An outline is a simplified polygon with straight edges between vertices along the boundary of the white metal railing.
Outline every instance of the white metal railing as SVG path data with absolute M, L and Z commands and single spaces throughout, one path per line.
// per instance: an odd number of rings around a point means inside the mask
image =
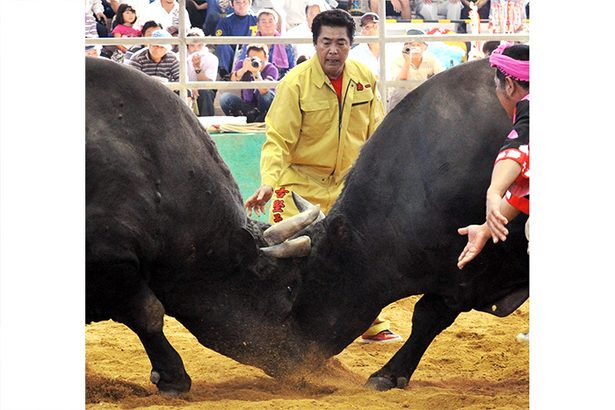
M 199 43 L 215 45 L 220 44 L 247 44 L 253 42 L 268 44 L 309 44 L 313 42 L 312 37 L 263 36 L 256 38 L 252 36 L 229 36 L 185 37 L 186 29 L 185 13 L 180 12 L 178 37 L 168 38 L 138 37 L 134 38 L 85 38 L 85 45 L 136 45 L 167 44 L 178 45 L 178 53 L 180 73 L 180 78 L 178 82 L 168 82 L 164 84 L 171 89 L 180 91 L 180 95 L 185 101 L 188 89 L 210 89 L 233 90 L 252 88 L 275 88 L 280 81 L 187 81 L 186 54 L 186 45 Z M 380 0 L 379 11 L 380 21 L 384 23 L 379 25 L 379 36 L 355 36 L 354 43 L 368 43 L 377 42 L 381 45 L 380 50 L 380 68 L 381 78 L 379 82 L 379 88 L 386 110 L 386 89 L 391 86 L 397 86 L 401 83 L 406 85 L 410 83 L 386 79 L 386 43 L 402 43 L 412 41 L 423 41 L 427 42 L 440 41 L 459 41 L 463 42 L 482 41 L 514 41 L 525 42 L 529 41 L 529 34 L 444 34 L 422 35 L 386 35 L 385 0 Z M 179 10 L 184 10 L 186 0 L 179 0 Z M 417 22 L 412 19 L 411 24 Z

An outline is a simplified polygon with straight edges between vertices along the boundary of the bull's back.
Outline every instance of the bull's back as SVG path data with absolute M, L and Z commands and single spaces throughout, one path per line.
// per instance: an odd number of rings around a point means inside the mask
M 436 286 L 449 288 L 448 282 L 467 280 L 459 277 L 477 268 L 481 269 L 478 276 L 499 271 L 503 282 L 516 283 L 527 279 L 527 259 L 524 255 L 527 243 L 518 230 L 524 218 L 519 218 L 510 225 L 515 232 L 504 245 L 488 246 L 478 262 L 461 272 L 456 269 L 456 260 L 467 239 L 457 233 L 457 228 L 474 223 L 483 223 L 485 216 L 485 193 L 489 183 L 494 160 L 512 124 L 496 98 L 492 70 L 485 59 L 483 61 L 464 64 L 439 74 L 412 92 L 388 115 L 362 150 L 360 155 L 346 182 L 346 188 L 330 214 L 343 213 L 368 237 L 376 235 L 379 249 L 373 250 L 385 255 L 389 253 L 412 278 L 415 284 L 428 284 L 420 292 L 426 292 Z M 513 260 L 509 267 L 502 266 Z
M 86 62 L 86 219 L 87 240 L 91 251 L 87 256 L 96 257 L 95 248 L 108 247 L 107 242 L 124 241 L 129 248 L 138 249 L 140 257 L 153 259 L 161 253 L 191 246 L 198 241 L 203 241 L 225 225 L 242 224 L 245 220 L 238 188 L 227 167 L 219 156 L 212 141 L 185 103 L 163 85 L 135 70 L 109 61 L 88 58 Z

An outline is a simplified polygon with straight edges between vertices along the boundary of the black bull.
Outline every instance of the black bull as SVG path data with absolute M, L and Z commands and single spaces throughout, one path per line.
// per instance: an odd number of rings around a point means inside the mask
M 456 268 L 457 258 L 468 238 L 458 235 L 457 228 L 473 223 L 482 223 L 485 218 L 485 197 L 495 157 L 512 125 L 495 94 L 494 72 L 485 60 L 462 65 L 438 74 L 408 95 L 386 118 L 363 148 L 345 183 L 345 188 L 324 221 L 311 228 L 312 252 L 302 268 L 302 286 L 293 309 L 296 315 L 306 319 L 302 326 L 311 328 L 316 342 L 330 354 L 338 353 L 367 327 L 383 306 L 410 295 L 424 294 L 415 306 L 412 319 L 412 334 L 403 346 L 383 368 L 371 376 L 368 385 L 380 389 L 405 386 L 432 340 L 455 320 L 459 313 L 476 308 L 502 317 L 509 314 L 528 298 L 529 260 L 523 228 L 525 218 L 521 216 L 508 225 L 511 232 L 507 241 L 496 246 L 489 243 L 478 257 L 461 271 Z
M 257 365 L 273 375 L 335 355 L 362 333 L 383 306 L 409 295 L 424 294 L 414 309 L 411 337 L 385 367 L 370 377 L 370 385 L 379 389 L 405 386 L 430 342 L 463 311 L 480 308 L 502 316 L 509 313 L 527 298 L 528 258 L 519 219 L 512 224 L 510 238 L 503 245 L 490 246 L 462 272 L 456 268 L 456 259 L 466 240 L 455 233 L 458 227 L 484 220 L 484 197 L 494 157 L 510 125 L 494 94 L 493 72 L 483 60 L 446 71 L 412 92 L 385 120 L 363 150 L 348 178 L 345 190 L 327 218 L 306 230 L 314 243 L 309 257 L 282 261 L 257 252 L 262 244 L 262 226 L 244 217 L 239 190 L 208 136 L 184 104 L 161 85 L 119 65 L 95 60 L 87 62 L 86 262 L 86 321 L 113 319 L 124 323 L 138 334 L 152 362 L 152 379 L 162 391 L 185 391 L 191 385 L 180 358 L 162 334 L 162 313 L 176 317 L 206 346 L 245 363 Z

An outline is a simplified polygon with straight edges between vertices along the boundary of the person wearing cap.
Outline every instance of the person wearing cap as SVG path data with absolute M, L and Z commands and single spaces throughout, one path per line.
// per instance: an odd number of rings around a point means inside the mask
M 204 42 L 187 44 L 187 73 L 189 81 L 215 81 L 218 70 L 218 59 L 214 54 L 210 53 Z M 214 101 L 217 90 L 209 89 L 192 89 L 192 97 L 197 99 L 198 113 L 199 116 L 214 116 Z M 205 37 L 203 30 L 194 26 L 187 32 L 187 37 Z
M 237 116 L 247 116 L 247 123 L 258 122 L 263 122 L 265 117 L 268 112 L 275 94 L 275 88 L 266 88 L 262 89 L 245 89 L 241 90 L 241 98 L 233 93 L 224 93 L 220 99 L 220 106 L 226 115 Z M 268 47 L 264 44 L 251 44 L 247 46 L 247 55 L 245 59 L 237 61 L 230 75 L 230 81 L 274 81 L 278 80 L 278 71 L 276 67 L 268 61 Z
M 317 55 L 292 69 L 276 88 L 276 94 L 266 119 L 266 140 L 261 151 L 261 187 L 244 203 L 249 214 L 255 211 L 257 215 L 264 212 L 265 205 L 274 198 L 269 214 L 269 223 L 278 223 L 300 212 L 291 194 L 295 192 L 310 202 L 319 205 L 324 213 L 328 213 L 341 191 L 345 179 L 363 144 L 374 132 L 382 120 L 384 114 L 375 76 L 365 65 L 347 58 L 354 38 L 355 24 L 349 13 L 338 8 L 322 12 L 315 17 L 312 26 L 312 36 Z M 402 340 L 400 336 L 390 331 L 388 321 L 378 317 L 360 340 L 367 342 L 389 342 Z
M 272 9 L 277 16 L 276 30 L 282 35 L 286 32 L 287 28 L 286 17 L 286 13 L 283 6 L 283 0 L 253 0 L 252 7 L 258 17 L 258 11 L 264 9 Z
M 349 57 L 364 64 L 370 68 L 375 75 L 377 80 L 379 79 L 380 69 L 380 43 L 361 43 L 351 49 Z M 372 12 L 364 13 L 360 20 L 361 35 L 366 36 L 376 36 L 379 32 L 379 19 L 378 15 Z
M 220 19 L 216 27 L 215 36 L 254 36 L 257 29 L 257 23 L 256 16 L 251 10 L 251 0 L 232 0 L 231 4 L 233 12 Z M 231 72 L 238 45 L 220 44 L 216 46 L 216 54 L 219 59 L 219 75 L 221 79 L 227 79 L 230 72 Z
M 151 21 L 146 21 L 143 25 L 141 29 L 142 35 L 144 37 L 152 37 L 154 31 L 158 30 L 163 28 L 159 23 L 149 20 Z M 124 63 L 128 64 L 131 57 L 140 50 L 144 49 L 146 45 L 132 45 L 127 51 L 124 56 Z
M 128 65 L 150 76 L 152 76 L 162 81 L 176 82 L 179 81 L 179 61 L 175 54 L 171 52 L 171 44 L 163 44 L 157 45 L 153 44 L 135 53 L 128 62 Z M 152 34 L 152 38 L 173 38 L 165 29 L 157 29 Z
M 268 51 L 268 61 L 278 68 L 279 79 L 283 78 L 286 73 L 295 66 L 295 60 L 291 44 L 270 44 Z M 275 10 L 269 8 L 265 8 L 257 11 L 257 31 L 255 36 L 272 36 L 279 37 L 280 33 L 277 30 L 278 16 Z M 245 59 L 246 55 L 246 47 L 244 46 L 239 58 L 241 60 Z
M 394 88 L 391 93 L 388 108 L 389 112 L 409 93 L 423 82 L 440 72 L 444 71 L 444 68 L 435 56 L 427 51 L 428 46 L 426 42 L 422 40 L 412 40 L 405 43 L 400 54 L 392 61 L 391 75 L 395 80 L 410 81 L 407 86 Z M 426 35 L 423 31 L 416 29 L 408 29 L 407 35 Z
M 292 37 L 312 37 L 312 24 L 315 17 L 317 15 L 321 12 L 329 9 L 323 2 L 322 0 L 306 0 L 305 6 L 303 10 L 305 17 L 305 21 L 288 29 L 285 36 Z M 294 58 L 297 64 L 310 58 L 314 55 L 315 52 L 314 43 L 301 43 L 292 45 Z
M 506 138 L 495 160 L 490 184 L 486 194 L 486 221 L 481 225 L 470 225 L 458 230 L 459 234 L 468 236 L 468 242 L 458 258 L 458 268 L 461 269 L 480 253 L 489 238 L 495 243 L 506 240 L 508 233 L 505 225 L 520 213 L 528 215 L 526 226 L 526 236 L 529 243 L 529 183 L 530 166 L 529 117 L 530 109 L 529 66 L 529 46 L 520 44 L 515 45 L 501 44 L 489 57 L 490 65 L 495 68 L 495 91 L 500 103 L 513 122 L 512 129 Z

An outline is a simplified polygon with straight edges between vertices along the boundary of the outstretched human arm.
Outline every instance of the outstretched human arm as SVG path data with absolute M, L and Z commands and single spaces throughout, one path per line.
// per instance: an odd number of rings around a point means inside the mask
M 261 187 L 244 203 L 250 216 L 253 209 L 258 214 L 264 212 L 264 207 L 273 194 L 273 188 L 276 184 L 282 171 L 288 167 L 291 156 L 291 152 L 298 139 L 301 126 L 302 113 L 299 104 L 299 90 L 297 86 L 281 82 L 276 89 L 276 95 L 265 119 L 266 127 L 266 139 L 262 149 L 260 166 L 261 178 Z
M 491 182 L 486 195 L 486 222 L 491 232 L 492 238 L 495 244 L 500 240 L 505 241 L 508 231 L 505 227 L 509 220 L 502 212 L 503 209 L 513 208 L 502 198 L 509 187 L 513 184 L 515 180 L 520 174 L 522 169 L 520 164 L 513 160 L 507 159 L 497 161 L 492 172 Z M 513 215 L 516 216 L 518 212 Z

